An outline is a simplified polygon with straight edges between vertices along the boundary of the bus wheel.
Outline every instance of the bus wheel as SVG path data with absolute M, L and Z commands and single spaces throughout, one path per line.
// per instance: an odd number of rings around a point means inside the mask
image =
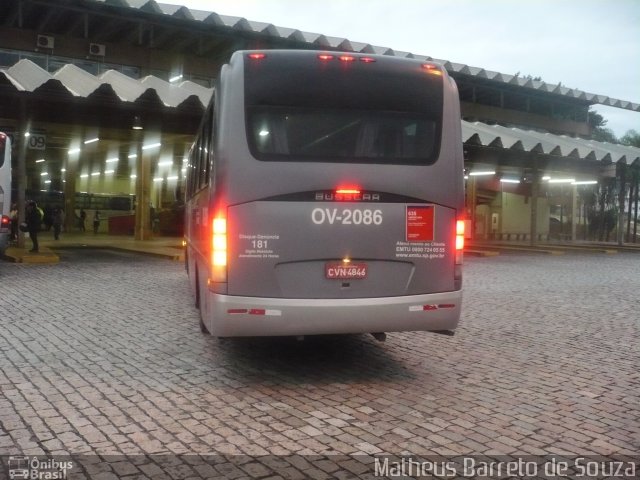
M 202 311 L 200 311 L 199 320 L 199 324 L 201 333 L 205 334 L 209 334 L 209 332 L 202 318 Z
M 201 300 L 200 285 L 199 275 L 196 267 L 195 274 L 195 294 L 196 298 L 195 303 L 196 308 L 198 308 L 199 322 L 200 331 L 204 334 L 208 334 L 209 332 L 203 320 L 203 312 Z

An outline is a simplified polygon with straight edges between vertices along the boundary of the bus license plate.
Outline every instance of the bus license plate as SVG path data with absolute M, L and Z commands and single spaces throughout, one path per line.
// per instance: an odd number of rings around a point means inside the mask
M 367 277 L 367 263 L 351 263 L 347 264 L 340 262 L 338 263 L 325 263 L 325 275 L 327 279 L 363 279 Z

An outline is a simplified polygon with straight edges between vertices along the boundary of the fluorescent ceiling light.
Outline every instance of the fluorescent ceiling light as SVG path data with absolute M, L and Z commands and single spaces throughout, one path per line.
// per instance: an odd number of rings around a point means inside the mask
M 504 183 L 519 184 L 520 182 L 520 180 L 515 179 L 511 179 L 503 178 L 499 180 L 501 181 L 499 182 Z
M 598 183 L 598 181 L 596 180 L 591 180 L 587 181 L 578 181 L 572 182 L 572 185 L 594 185 Z
M 40 163 L 45 162 L 45 159 L 38 159 L 40 160 L 36 160 L 35 163 Z
M 146 150 L 159 147 L 161 146 L 161 143 L 155 143 L 151 144 L 142 146 L 142 150 Z
M 477 171 L 473 172 L 470 172 L 469 175 L 472 176 L 482 176 L 495 175 L 496 172 L 494 171 Z
M 564 183 L 574 183 L 575 181 L 575 179 L 570 179 L 566 178 L 564 179 L 551 179 L 550 178 L 549 183 L 559 183 L 557 184 Z
M 83 141 L 85 145 L 97 142 L 99 141 L 99 138 L 97 137 Z
M 68 154 L 74 154 L 82 152 L 80 148 L 76 148 L 74 149 L 70 149 L 68 152 Z
M 111 163 L 116 162 L 120 159 L 116 158 L 111 158 L 106 160 L 106 163 Z

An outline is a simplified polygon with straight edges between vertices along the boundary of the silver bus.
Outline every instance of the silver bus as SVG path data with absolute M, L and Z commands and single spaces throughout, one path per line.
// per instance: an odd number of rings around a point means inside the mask
M 334 52 L 267 50 L 236 52 L 221 70 L 215 91 L 189 155 L 186 191 L 185 227 L 186 267 L 200 313 L 202 331 L 221 337 L 252 336 L 300 336 L 320 334 L 372 333 L 378 338 L 391 331 L 429 331 L 452 334 L 461 316 L 464 189 L 460 114 L 457 86 L 439 64 L 412 59 Z
M 11 231 L 11 220 L 10 216 L 11 202 L 11 142 L 9 136 L 0 132 L 0 256 L 2 256 L 7 248 Z

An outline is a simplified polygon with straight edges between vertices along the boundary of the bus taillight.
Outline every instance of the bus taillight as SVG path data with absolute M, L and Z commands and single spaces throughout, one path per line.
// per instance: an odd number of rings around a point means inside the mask
M 213 282 L 226 282 L 227 252 L 227 227 L 226 218 L 217 217 L 213 219 L 212 226 L 212 251 L 211 255 L 212 269 L 212 278 Z
M 262 53 L 251 53 L 247 56 L 251 59 L 254 60 L 261 60 L 265 58 L 266 56 L 266 54 Z
M 455 246 L 456 254 L 456 264 L 462 264 L 462 255 L 464 247 L 464 238 L 465 220 L 456 220 L 456 242 Z

